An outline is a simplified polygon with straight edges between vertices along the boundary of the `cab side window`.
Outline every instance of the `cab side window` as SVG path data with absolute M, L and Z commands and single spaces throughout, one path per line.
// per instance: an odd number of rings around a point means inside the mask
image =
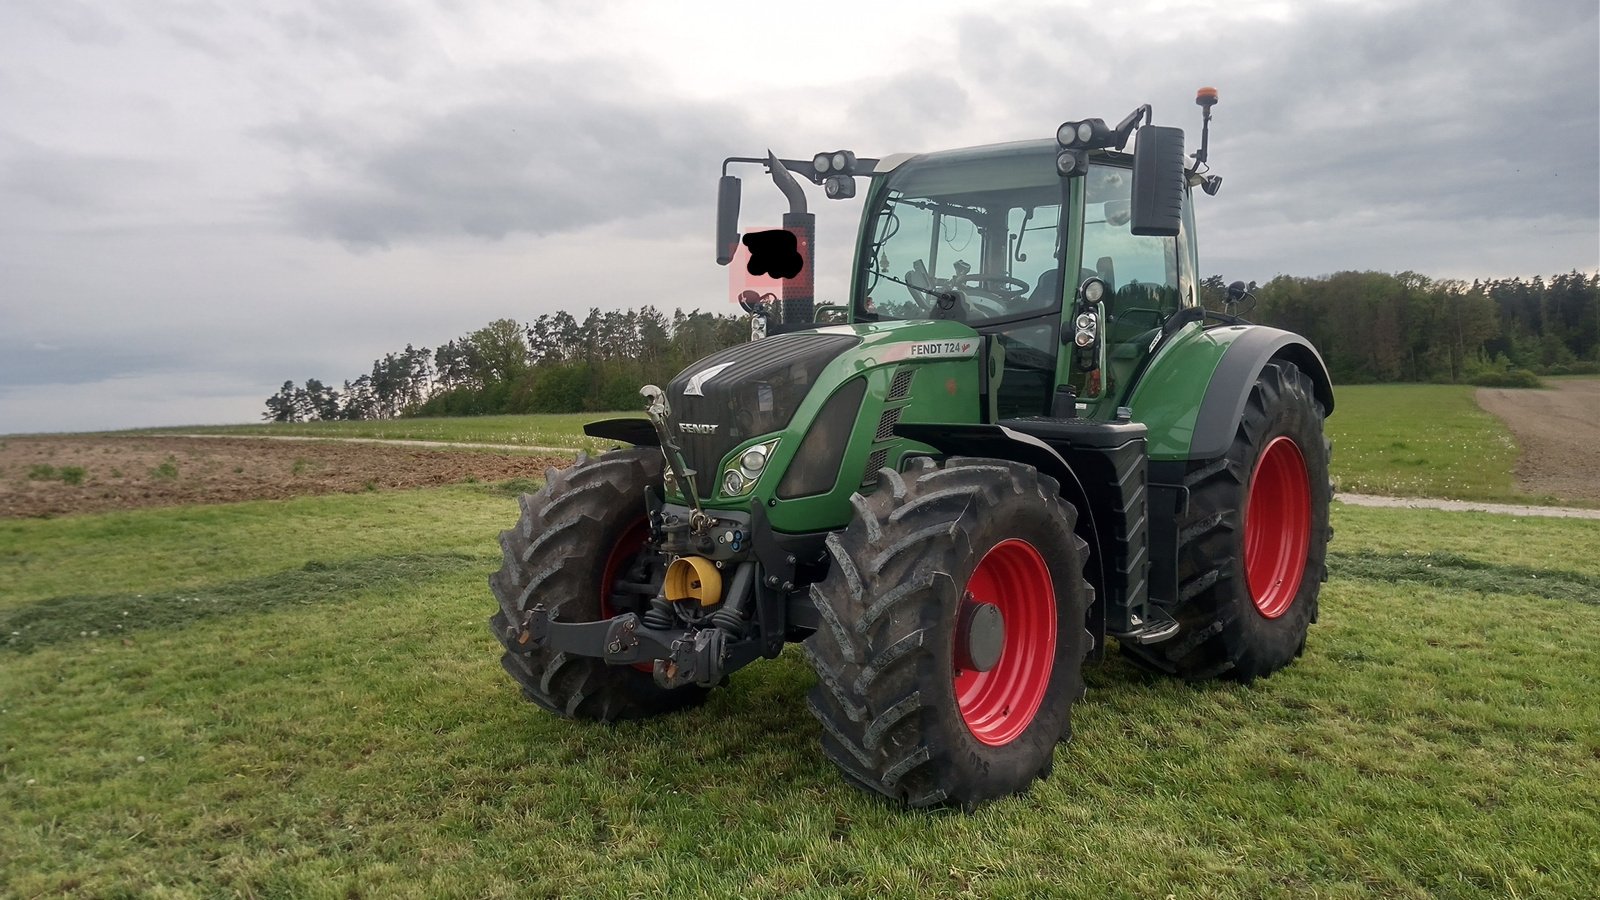
M 1177 238 L 1132 235 L 1130 226 L 1132 171 L 1122 168 L 1095 163 L 1087 174 L 1082 277 L 1098 276 L 1108 284 L 1107 312 L 1109 316 L 1107 338 L 1112 344 L 1132 340 L 1160 324 L 1161 319 L 1180 308 L 1180 283 L 1178 244 Z

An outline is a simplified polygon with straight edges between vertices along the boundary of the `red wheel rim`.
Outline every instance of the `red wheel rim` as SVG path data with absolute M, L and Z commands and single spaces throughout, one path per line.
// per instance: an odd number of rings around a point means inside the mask
M 607 557 L 600 585 L 599 609 L 601 619 L 609 619 L 617 614 L 610 600 L 618 573 L 643 549 L 648 540 L 650 531 L 647 517 L 642 516 L 627 526 Z M 632 665 L 634 669 L 648 673 L 653 672 L 653 663 L 640 662 Z
M 970 578 L 962 603 L 992 603 L 1000 612 L 1004 628 L 1000 659 L 987 671 L 954 669 L 953 679 L 954 694 L 964 723 L 973 736 L 986 745 L 999 746 L 1012 742 L 1028 728 L 1041 704 L 1052 675 L 1056 643 L 1056 602 L 1052 579 L 1042 556 L 1028 541 L 1010 538 L 994 546 L 982 558 Z M 960 658 L 952 648 L 952 660 Z
M 1244 523 L 1245 534 L 1244 561 L 1250 593 L 1258 611 L 1264 618 L 1273 619 L 1284 614 L 1292 604 L 1298 592 L 1304 572 L 1310 541 L 1310 484 L 1303 455 L 1293 440 L 1285 435 L 1271 440 L 1260 456 L 1251 479 Z

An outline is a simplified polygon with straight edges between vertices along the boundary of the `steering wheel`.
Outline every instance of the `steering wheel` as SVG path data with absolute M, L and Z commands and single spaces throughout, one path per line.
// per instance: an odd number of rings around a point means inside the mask
M 967 274 L 952 279 L 952 287 L 968 287 L 991 294 L 1004 301 L 1013 302 L 1022 299 L 1031 288 L 1030 284 L 1022 280 L 1008 275 L 998 274 Z

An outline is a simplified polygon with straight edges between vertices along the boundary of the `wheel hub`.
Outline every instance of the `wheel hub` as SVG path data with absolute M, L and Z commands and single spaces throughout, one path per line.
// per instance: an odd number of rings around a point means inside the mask
M 1049 570 L 1040 552 L 1024 539 L 1006 539 L 995 545 L 982 557 L 969 579 L 956 619 L 951 651 L 954 698 L 967 729 L 978 741 L 991 746 L 1004 746 L 1026 732 L 1043 700 L 1053 672 L 1057 630 L 1056 597 Z
M 957 652 L 957 664 L 960 669 L 987 672 L 994 668 L 1001 656 L 1005 640 L 1004 618 L 998 606 L 992 603 L 976 601 L 968 594 L 963 600 L 960 613 L 955 644 Z
M 1311 494 L 1306 463 L 1298 446 L 1288 436 L 1279 436 L 1270 441 L 1261 453 L 1251 479 L 1244 521 L 1244 563 L 1251 597 L 1259 614 L 1268 620 L 1282 616 L 1292 605 L 1301 585 L 1311 539 Z

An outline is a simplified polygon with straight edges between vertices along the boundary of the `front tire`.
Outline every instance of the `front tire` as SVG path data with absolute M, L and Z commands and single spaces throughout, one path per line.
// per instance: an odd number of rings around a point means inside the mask
M 526 651 L 521 626 L 528 609 L 540 602 L 557 622 L 593 622 L 625 611 L 640 612 L 617 587 L 619 581 L 660 580 L 660 562 L 650 560 L 644 493 L 661 485 L 664 459 L 654 447 L 613 451 L 592 459 L 581 452 L 572 467 L 548 470 L 545 486 L 539 492 L 520 496 L 521 516 L 516 527 L 500 534 L 504 563 L 488 580 L 500 608 L 490 619 L 490 628 L 505 648 L 501 663 L 531 702 L 564 717 L 609 722 L 647 717 L 699 704 L 707 690 L 696 685 L 667 690 L 656 684 L 649 667 L 613 666 L 595 658 L 573 656 L 543 648 Z
M 1001 460 L 954 458 L 939 468 L 927 459 L 903 475 L 883 469 L 880 489 L 870 497 L 852 496 L 857 513 L 848 528 L 826 539 L 833 565 L 828 577 L 810 589 L 822 623 L 804 647 L 819 680 L 807 699 L 823 728 L 822 749 L 853 784 L 913 807 L 954 804 L 969 810 L 982 802 L 1024 790 L 1050 772 L 1055 746 L 1070 738 L 1070 707 L 1084 693 L 1080 667 L 1091 643 L 1084 621 L 1092 590 L 1082 577 L 1087 545 L 1074 534 L 1076 511 L 1059 497 L 1057 484 L 1029 467 Z
M 1194 681 L 1223 676 L 1247 682 L 1284 668 L 1303 652 L 1309 625 L 1316 620 L 1321 583 L 1325 581 L 1331 490 L 1327 469 L 1332 448 L 1322 429 L 1326 413 L 1315 397 L 1313 381 L 1291 361 L 1274 360 L 1266 364 L 1252 388 L 1230 449 L 1224 457 L 1194 468 L 1185 479 L 1189 492 L 1187 512 L 1179 519 L 1179 599 L 1172 612 L 1182 628 L 1171 640 L 1147 646 L 1123 644 L 1124 655 L 1148 668 Z

